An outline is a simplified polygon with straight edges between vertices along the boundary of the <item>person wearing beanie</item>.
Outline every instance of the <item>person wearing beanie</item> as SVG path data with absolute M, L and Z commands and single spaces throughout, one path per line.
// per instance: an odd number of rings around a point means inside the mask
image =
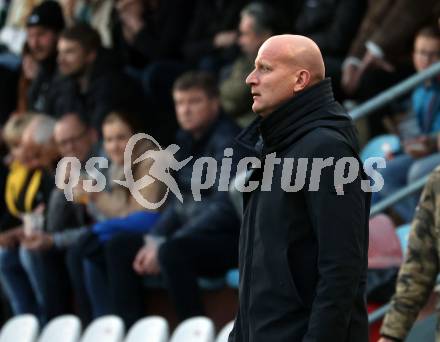
M 54 1 L 45 1 L 34 8 L 28 18 L 26 23 L 27 29 L 27 43 L 33 58 L 39 63 L 39 69 L 36 77 L 31 84 L 28 96 L 28 108 L 33 111 L 40 112 L 46 112 L 47 106 L 47 99 L 57 76 L 57 65 L 56 61 L 57 57 L 57 45 L 59 34 L 64 28 L 65 25 L 62 10 L 59 4 Z

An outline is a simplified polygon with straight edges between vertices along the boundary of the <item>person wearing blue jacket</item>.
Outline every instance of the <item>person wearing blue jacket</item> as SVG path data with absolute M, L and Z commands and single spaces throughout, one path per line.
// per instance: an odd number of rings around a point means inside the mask
M 373 204 L 429 173 L 440 163 L 440 153 L 438 153 L 438 144 L 437 137 L 440 132 L 440 80 L 438 76 L 424 82 L 413 91 L 411 99 L 411 106 L 408 119 L 404 125 L 405 129 L 401 131 L 402 138 L 403 154 L 396 155 L 393 159 L 389 160 L 385 169 L 379 170 L 384 179 L 384 186 L 381 191 L 373 195 Z M 436 62 L 440 60 L 440 31 L 438 27 L 426 27 L 419 32 L 415 39 L 413 57 L 413 64 L 418 72 L 425 70 Z M 393 206 L 393 211 L 404 221 L 409 223 L 412 219 L 420 194 L 418 193 L 402 200 Z

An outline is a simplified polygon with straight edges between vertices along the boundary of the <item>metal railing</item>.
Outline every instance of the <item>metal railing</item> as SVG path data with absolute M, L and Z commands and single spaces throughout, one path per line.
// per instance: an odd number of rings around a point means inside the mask
M 426 70 L 419 72 L 396 85 L 377 95 L 371 99 L 360 105 L 349 112 L 349 113 L 353 120 L 356 120 L 368 115 L 374 111 L 378 109 L 383 107 L 388 104 L 396 98 L 406 93 L 407 93 L 426 80 L 436 76 L 436 75 L 440 74 L 440 62 L 437 62 Z
M 386 314 L 390 308 L 391 304 L 389 303 L 388 303 L 383 306 L 372 312 L 368 317 L 368 321 L 369 325 L 370 325 L 382 319 Z
M 409 185 L 408 185 L 392 194 L 382 200 L 371 208 L 370 213 L 370 217 L 375 215 L 383 211 L 389 207 L 393 205 L 402 199 L 414 193 L 423 188 L 429 178 L 430 175 L 427 175 L 422 178 Z

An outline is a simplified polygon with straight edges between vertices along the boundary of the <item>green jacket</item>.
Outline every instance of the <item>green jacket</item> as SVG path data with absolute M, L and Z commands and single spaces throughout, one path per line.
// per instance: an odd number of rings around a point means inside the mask
M 438 167 L 431 175 L 424 189 L 413 221 L 408 244 L 406 258 L 400 270 L 396 286 L 396 292 L 392 299 L 390 310 L 384 320 L 381 331 L 382 335 L 400 340 L 404 340 L 416 319 L 419 312 L 427 301 L 435 285 L 439 270 L 440 250 L 440 168 Z M 440 335 L 437 330 L 437 342 Z

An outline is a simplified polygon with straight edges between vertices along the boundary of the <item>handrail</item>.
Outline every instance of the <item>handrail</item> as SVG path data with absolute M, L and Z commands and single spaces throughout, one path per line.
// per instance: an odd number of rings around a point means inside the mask
M 423 188 L 429 178 L 429 174 L 421 178 L 390 195 L 385 198 L 378 203 L 373 206 L 370 211 L 370 217 L 375 215 L 379 213 L 396 203 L 402 199 Z
M 349 113 L 353 120 L 357 120 L 386 105 L 394 99 L 408 92 L 427 79 L 431 78 L 435 76 L 440 73 L 440 61 L 431 66 L 427 69 L 422 71 L 415 74 L 386 90 L 377 95 L 371 99 L 360 105 L 349 112 Z
M 368 324 L 370 325 L 378 321 L 384 317 L 390 308 L 391 304 L 389 303 L 388 303 L 379 308 L 368 315 Z

